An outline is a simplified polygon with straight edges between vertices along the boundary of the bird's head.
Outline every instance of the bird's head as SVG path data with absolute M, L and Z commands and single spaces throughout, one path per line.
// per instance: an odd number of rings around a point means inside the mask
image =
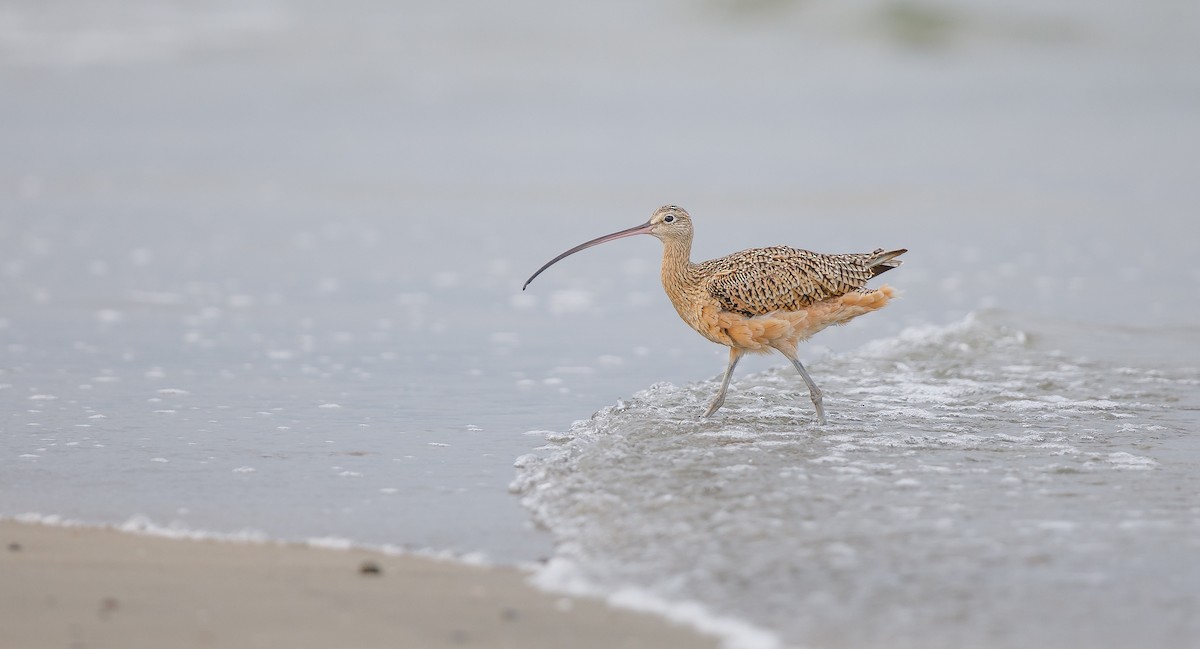
M 659 208 L 654 212 L 646 225 L 648 229 L 647 233 L 663 241 L 678 239 L 690 239 L 693 233 L 692 222 L 688 213 L 682 208 L 670 204 Z

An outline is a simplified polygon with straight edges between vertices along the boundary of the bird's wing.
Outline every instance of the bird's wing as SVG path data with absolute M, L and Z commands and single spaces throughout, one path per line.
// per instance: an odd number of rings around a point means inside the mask
M 726 310 L 750 316 L 779 311 L 796 311 L 815 303 L 863 288 L 873 276 L 899 265 L 900 261 L 893 259 L 904 250 L 885 252 L 881 249 L 869 253 L 828 255 L 787 247 L 773 247 L 747 250 L 700 264 L 706 275 L 703 288 Z

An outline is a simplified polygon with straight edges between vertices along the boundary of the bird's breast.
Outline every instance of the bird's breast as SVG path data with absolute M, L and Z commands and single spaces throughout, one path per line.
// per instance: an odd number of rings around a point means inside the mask
M 710 297 L 699 295 L 689 292 L 667 290 L 668 296 L 681 319 L 690 327 L 709 340 L 716 343 L 728 346 L 734 344 L 722 324 L 721 309 L 718 303 Z

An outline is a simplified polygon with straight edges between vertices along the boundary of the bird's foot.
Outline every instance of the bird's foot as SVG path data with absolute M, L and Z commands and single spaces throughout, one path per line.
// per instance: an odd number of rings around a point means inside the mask
M 827 424 L 827 422 L 823 407 L 822 393 L 818 390 L 811 393 L 812 400 L 816 413 L 819 425 L 823 426 Z

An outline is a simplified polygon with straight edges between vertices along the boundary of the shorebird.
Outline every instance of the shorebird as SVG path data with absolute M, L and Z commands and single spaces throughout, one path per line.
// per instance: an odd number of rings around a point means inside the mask
M 744 354 L 778 351 L 791 362 L 807 385 L 819 424 L 826 424 L 821 392 L 796 355 L 797 345 L 830 325 L 843 324 L 858 316 L 884 307 L 896 293 L 888 284 L 872 290 L 864 286 L 873 277 L 901 265 L 899 258 L 907 249 L 851 254 L 824 254 L 783 246 L 750 249 L 698 264 L 689 260 L 694 231 L 690 215 L 680 207 L 668 205 L 657 209 L 646 223 L 588 241 L 564 252 L 542 266 L 525 283 L 522 290 L 551 265 L 581 250 L 618 239 L 647 233 L 663 242 L 661 277 L 665 291 L 682 320 L 707 339 L 730 348 L 728 361 L 719 390 L 703 416 L 708 418 L 723 405 L 735 366 Z

